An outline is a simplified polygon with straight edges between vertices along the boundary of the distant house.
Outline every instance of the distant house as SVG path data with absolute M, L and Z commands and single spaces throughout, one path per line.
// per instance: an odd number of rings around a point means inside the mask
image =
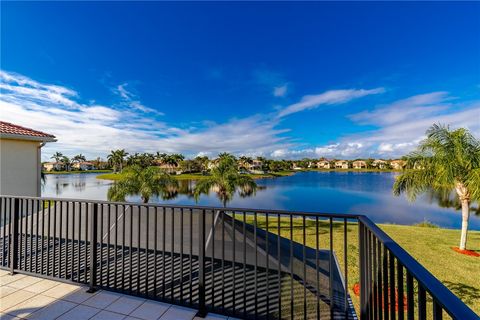
M 383 160 L 379 159 L 377 159 L 372 162 L 372 166 L 380 169 L 385 169 L 387 166 L 387 162 Z
M 55 171 L 60 171 L 65 170 L 65 165 L 61 162 L 46 162 L 42 164 L 43 168 L 43 170 L 48 172 Z
M 403 160 L 402 160 L 396 159 L 398 160 L 392 160 L 390 163 L 390 164 L 394 170 L 402 170 L 406 164 L 407 163 Z
M 339 160 L 335 162 L 335 168 L 338 169 L 347 169 L 349 168 L 348 161 L 344 160 Z
M 362 169 L 367 168 L 367 165 L 366 161 L 360 160 L 355 160 L 357 161 L 353 161 L 352 166 L 355 169 Z
M 330 162 L 326 160 L 321 160 L 323 161 L 319 161 L 316 163 L 317 167 L 317 168 L 324 169 L 329 169 L 331 168 L 330 163 Z
M 170 174 L 181 174 L 182 172 L 180 168 L 177 164 L 167 163 L 165 163 L 159 160 L 156 160 L 152 163 L 157 166 L 161 169 Z
M 253 162 L 247 165 L 247 168 L 250 172 L 258 174 L 262 174 L 264 173 L 263 168 L 263 162 L 257 159 L 255 159 L 251 161 Z
M 27 128 L 7 122 L 0 121 L 0 194 L 5 195 L 30 196 L 41 196 L 41 148 L 48 142 L 52 142 L 56 141 L 55 136 L 39 131 Z
M 83 161 L 81 162 L 75 162 L 72 166 L 73 169 L 84 171 L 92 170 L 96 170 L 97 169 L 94 163 L 92 162 L 87 161 Z
M 301 167 L 296 164 L 298 163 L 293 162 L 292 165 L 292 169 L 295 170 L 301 170 L 304 168 L 301 168 Z

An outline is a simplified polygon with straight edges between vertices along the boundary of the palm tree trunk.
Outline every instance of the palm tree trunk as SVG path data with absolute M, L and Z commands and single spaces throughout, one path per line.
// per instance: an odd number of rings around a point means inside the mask
M 461 200 L 462 212 L 462 220 L 461 237 L 459 249 L 461 250 L 465 250 L 466 249 L 467 237 L 468 228 L 469 212 L 469 200 L 463 199 L 465 200 Z

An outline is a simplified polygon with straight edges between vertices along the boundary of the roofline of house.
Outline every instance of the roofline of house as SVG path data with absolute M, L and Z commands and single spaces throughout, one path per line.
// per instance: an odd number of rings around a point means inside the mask
M 33 141 L 44 142 L 54 142 L 58 140 L 54 137 L 42 136 L 36 136 L 26 135 L 16 134 L 0 133 L 0 138 L 4 139 L 21 140 Z

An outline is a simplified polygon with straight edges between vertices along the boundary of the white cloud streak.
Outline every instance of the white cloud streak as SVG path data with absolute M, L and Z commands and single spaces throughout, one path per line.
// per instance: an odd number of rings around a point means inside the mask
M 370 95 L 373 95 L 382 93 L 386 90 L 383 88 L 377 88 L 368 90 L 362 89 L 356 89 L 334 90 L 327 91 L 323 93 L 315 95 L 307 95 L 303 97 L 301 101 L 290 105 L 281 110 L 278 114 L 278 117 L 284 117 L 291 114 L 306 110 L 315 109 L 322 105 L 330 105 L 341 104 L 349 102 L 355 99 Z

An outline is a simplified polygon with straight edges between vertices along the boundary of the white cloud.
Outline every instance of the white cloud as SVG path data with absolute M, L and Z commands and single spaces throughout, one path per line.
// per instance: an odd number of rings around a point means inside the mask
M 283 97 L 287 94 L 288 88 L 288 84 L 284 84 L 284 85 L 274 87 L 273 91 L 273 95 L 276 97 Z
M 287 130 L 276 129 L 278 121 L 259 116 L 231 120 L 221 124 L 211 123 L 207 126 L 186 129 L 170 125 L 158 120 L 148 109 L 135 100 L 120 103 L 113 106 L 91 105 L 81 103 L 76 99 L 78 95 L 75 91 L 59 86 L 42 84 L 26 77 L 12 73 L 2 72 L 2 94 L 0 98 L 0 112 L 2 120 L 44 131 L 56 135 L 59 142 L 47 144 L 44 148 L 44 160 L 55 151 L 71 154 L 82 152 L 89 157 L 104 156 L 112 149 L 124 148 L 131 152 L 152 152 L 156 151 L 173 152 L 181 152 L 193 155 L 199 152 L 203 152 L 214 155 L 224 151 L 236 153 L 247 152 L 254 154 L 267 153 L 276 148 L 292 146 L 282 134 Z M 134 96 L 125 93 L 129 99 Z
M 378 128 L 361 133 L 344 136 L 335 144 L 318 148 L 320 156 L 343 156 L 351 158 L 360 157 L 399 157 L 413 150 L 425 136 L 425 130 L 435 123 L 447 124 L 454 128 L 464 127 L 470 129 L 475 135 L 480 136 L 480 101 L 472 101 L 468 103 L 455 103 L 453 98 L 446 92 L 434 92 L 425 94 L 417 95 L 375 108 L 374 111 L 366 111 L 348 116 L 357 124 L 374 125 Z M 352 148 L 352 142 L 357 143 L 356 147 Z
M 346 103 L 358 98 L 364 97 L 365 96 L 383 93 L 386 90 L 383 88 L 377 88 L 368 90 L 362 89 L 355 89 L 333 90 L 327 91 L 323 93 L 315 95 L 306 95 L 298 102 L 290 105 L 281 110 L 278 114 L 278 117 L 282 117 L 298 112 L 311 109 L 314 109 L 322 105 L 330 105 Z

